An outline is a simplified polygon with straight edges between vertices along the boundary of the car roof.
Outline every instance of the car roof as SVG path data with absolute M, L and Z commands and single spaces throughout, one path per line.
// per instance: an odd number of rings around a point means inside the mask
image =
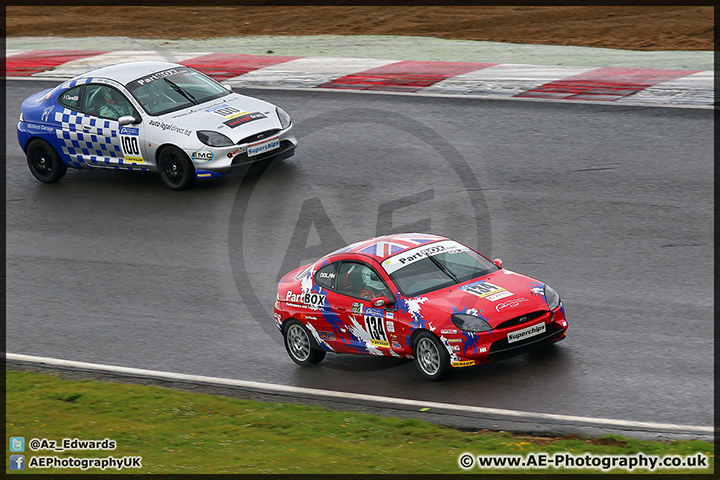
M 443 240 L 448 240 L 448 238 L 430 234 L 414 233 L 402 233 L 382 236 L 359 242 L 349 245 L 333 252 L 327 256 L 344 253 L 352 253 L 365 255 L 375 259 L 379 262 L 389 257 L 409 249 L 414 248 L 420 245 Z
M 124 85 L 138 78 L 171 68 L 176 67 L 185 67 L 177 63 L 154 61 L 133 61 L 98 68 L 80 75 L 74 78 L 101 77 L 115 80 Z

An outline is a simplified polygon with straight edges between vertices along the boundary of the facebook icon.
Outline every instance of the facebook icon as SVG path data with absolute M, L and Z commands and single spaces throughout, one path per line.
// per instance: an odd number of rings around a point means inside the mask
M 10 465 L 10 470 L 24 470 L 25 466 L 25 459 L 24 455 L 11 455 L 9 461 Z

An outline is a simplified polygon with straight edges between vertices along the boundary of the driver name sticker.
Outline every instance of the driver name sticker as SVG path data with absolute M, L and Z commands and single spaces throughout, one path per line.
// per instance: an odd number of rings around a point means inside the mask
M 460 289 L 466 292 L 477 296 L 481 298 L 487 298 L 494 301 L 505 296 L 511 296 L 512 293 L 499 286 L 483 281 L 478 281 L 464 286 L 460 288 Z M 506 292 L 506 294 L 500 295 L 501 292 Z M 490 298 L 491 295 L 494 298 Z
M 466 246 L 451 240 L 446 240 L 421 246 L 402 252 L 383 261 L 382 266 L 389 275 L 403 267 L 429 257 L 443 253 L 453 254 L 469 250 Z
M 142 164 L 145 162 L 140 150 L 139 139 L 139 129 L 137 128 L 123 126 L 120 128 L 119 133 L 120 142 L 124 158 L 124 163 L 138 164 Z
M 385 330 L 384 320 L 382 315 L 382 311 L 376 309 L 366 308 L 364 317 L 365 327 L 371 338 L 371 343 L 373 346 L 389 348 L 390 344 L 387 337 Z

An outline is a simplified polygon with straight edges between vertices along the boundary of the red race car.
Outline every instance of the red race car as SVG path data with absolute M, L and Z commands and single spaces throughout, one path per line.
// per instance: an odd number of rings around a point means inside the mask
M 550 286 L 529 277 L 504 269 L 499 258 L 493 261 L 459 242 L 435 235 L 407 233 L 379 237 L 347 246 L 286 274 L 280 281 L 274 309 L 275 322 L 283 335 L 286 349 L 293 362 L 303 366 L 319 363 L 328 352 L 414 358 L 419 371 L 430 381 L 446 378 L 454 367 L 465 367 L 520 354 L 564 339 L 568 325 L 559 295 Z

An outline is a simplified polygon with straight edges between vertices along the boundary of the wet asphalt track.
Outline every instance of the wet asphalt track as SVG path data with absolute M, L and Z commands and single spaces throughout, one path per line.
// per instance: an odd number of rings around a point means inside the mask
M 246 91 L 281 106 L 292 114 L 301 143 L 295 157 L 261 171 L 244 172 L 179 193 L 166 189 L 156 174 L 72 170 L 56 185 L 42 185 L 31 176 L 14 134 L 21 99 L 56 82 L 7 81 L 7 352 L 130 367 L 536 412 L 704 426 L 713 425 L 713 111 L 600 105 L 429 98 L 332 92 Z M 563 299 L 570 324 L 568 338 L 551 350 L 458 371 L 445 383 L 423 381 L 411 361 L 330 354 L 318 368 L 300 369 L 288 359 L 271 316 L 275 279 L 285 267 L 304 258 L 380 233 L 409 229 L 434 232 L 477 246 L 492 258 L 502 257 L 506 268 L 533 276 L 554 286 Z

